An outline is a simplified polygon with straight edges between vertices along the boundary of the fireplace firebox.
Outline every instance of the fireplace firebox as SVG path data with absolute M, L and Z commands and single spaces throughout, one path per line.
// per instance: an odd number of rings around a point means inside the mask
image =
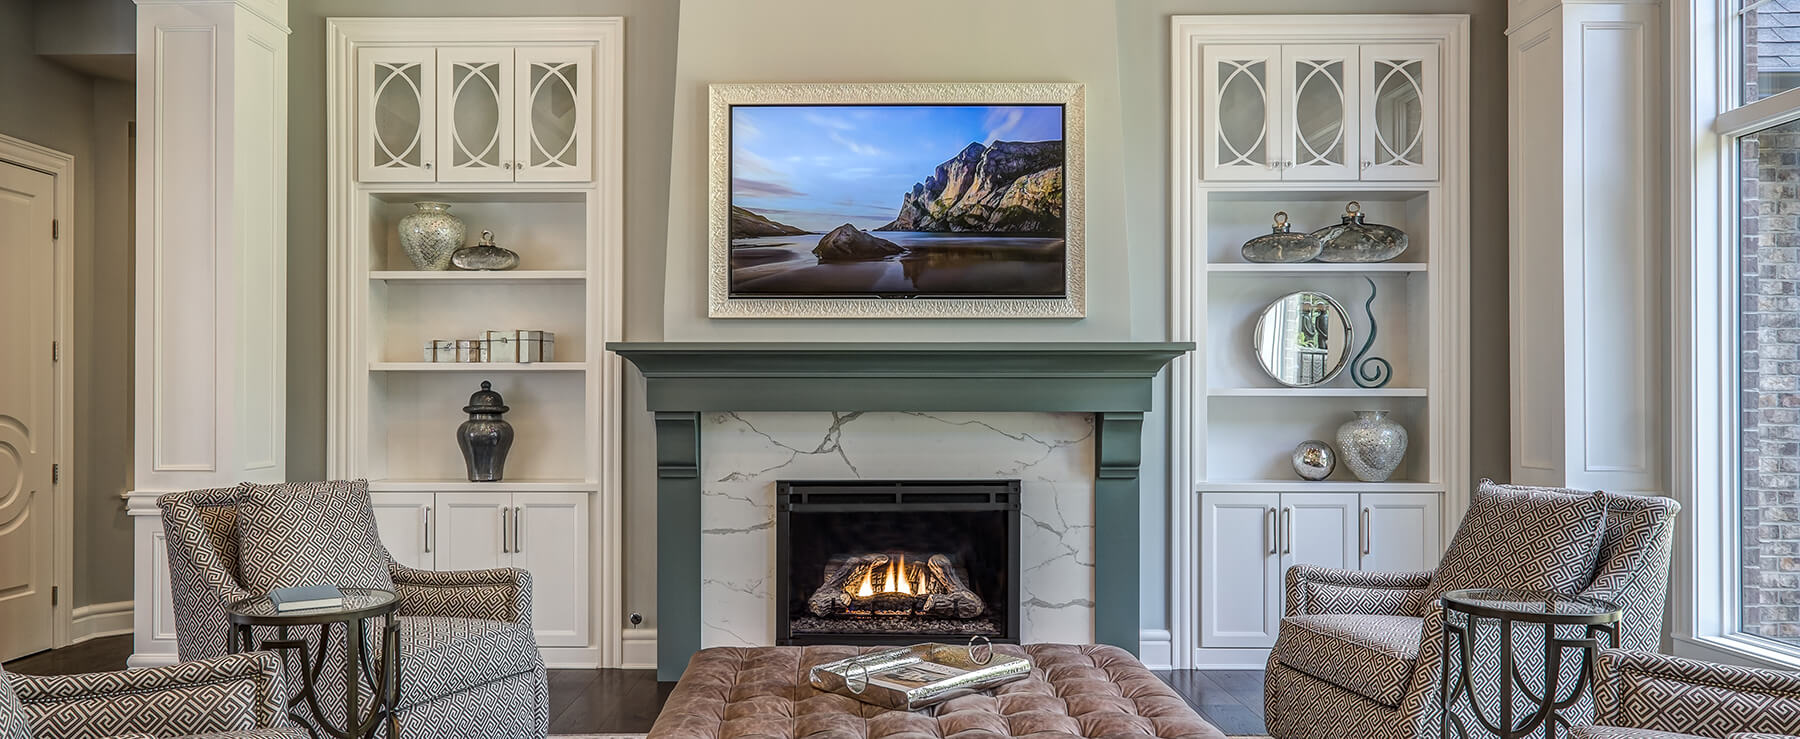
M 777 560 L 776 565 L 777 643 L 784 645 L 829 644 L 902 644 L 963 639 L 979 635 L 999 643 L 1019 642 L 1019 597 L 1020 482 L 1016 480 L 970 481 L 908 481 L 782 481 L 777 483 Z

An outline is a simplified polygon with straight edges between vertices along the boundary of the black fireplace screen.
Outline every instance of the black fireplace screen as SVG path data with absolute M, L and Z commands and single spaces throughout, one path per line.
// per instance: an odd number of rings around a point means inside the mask
M 777 483 L 777 629 L 777 644 L 904 644 L 925 641 L 960 641 L 977 634 L 1007 644 L 1019 639 L 1019 481 L 995 481 L 783 481 Z

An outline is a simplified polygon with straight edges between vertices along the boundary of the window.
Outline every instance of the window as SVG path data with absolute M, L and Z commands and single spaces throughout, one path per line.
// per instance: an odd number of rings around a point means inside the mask
M 1700 149 L 1693 168 L 1696 229 L 1688 246 L 1697 264 L 1710 258 L 1719 270 L 1717 286 L 1709 289 L 1696 271 L 1695 325 L 1718 318 L 1720 355 L 1731 360 L 1710 383 L 1736 391 L 1719 395 L 1716 428 L 1722 443 L 1720 485 L 1696 484 L 1692 500 L 1703 519 L 1711 495 L 1721 518 L 1716 550 L 1696 553 L 1700 569 L 1716 559 L 1719 586 L 1709 594 L 1696 578 L 1697 618 L 1694 636 L 1715 638 L 1769 658 L 1800 661 L 1800 0 L 1729 0 L 1709 7 L 1707 0 L 1693 0 L 1696 10 L 1694 53 L 1702 61 L 1716 48 L 1714 69 L 1723 109 L 1706 110 L 1706 86 L 1697 78 L 1693 96 Z M 1723 10 L 1716 47 L 1702 38 L 1710 26 L 1699 14 Z M 1698 415 L 1693 447 L 1703 451 L 1709 428 Z M 1718 622 L 1708 627 L 1705 612 L 1714 605 Z M 1694 361 L 1699 362 L 1704 345 L 1696 341 Z M 1695 386 L 1697 397 L 1719 389 Z M 1700 223 L 1716 224 L 1710 234 Z

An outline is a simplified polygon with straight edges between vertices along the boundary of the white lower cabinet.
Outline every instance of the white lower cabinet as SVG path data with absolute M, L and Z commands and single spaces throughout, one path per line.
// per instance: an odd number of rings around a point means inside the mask
M 1399 493 L 1377 494 L 1337 493 L 1223 492 L 1201 494 L 1200 646 L 1206 648 L 1268 648 L 1274 644 L 1283 607 L 1283 587 L 1286 569 L 1298 564 L 1353 570 L 1419 570 L 1434 567 L 1439 553 L 1439 496 L 1434 493 Z
M 586 647 L 590 646 L 589 569 L 590 553 L 589 494 L 580 492 L 529 492 L 415 493 L 379 492 L 371 494 L 382 539 L 396 560 L 409 567 L 450 571 L 516 567 L 530 571 L 533 582 L 531 602 L 533 628 L 539 647 Z

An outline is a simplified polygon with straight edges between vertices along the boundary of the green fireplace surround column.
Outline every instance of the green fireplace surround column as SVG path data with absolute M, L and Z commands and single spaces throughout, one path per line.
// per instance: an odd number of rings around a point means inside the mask
M 1139 536 L 1141 437 L 1144 413 L 1151 409 L 1154 377 L 1171 359 L 1193 349 L 1192 343 L 1132 342 L 1072 343 L 720 343 L 614 342 L 606 347 L 635 364 L 646 379 L 647 408 L 655 413 L 657 470 L 658 680 L 676 681 L 701 643 L 701 413 L 709 411 L 1076 412 L 1095 416 L 1094 640 L 1137 652 L 1139 628 Z

